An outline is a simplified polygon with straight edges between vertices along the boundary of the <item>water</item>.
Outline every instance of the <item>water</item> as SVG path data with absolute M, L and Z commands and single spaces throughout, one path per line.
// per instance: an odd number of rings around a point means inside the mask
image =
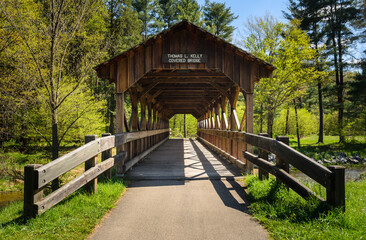
M 19 192 L 0 192 L 0 209 L 1 209 L 11 203 L 16 201 L 20 201 L 23 200 L 23 192 L 17 191 Z
M 359 178 L 361 173 L 365 172 L 366 171 L 366 167 L 361 167 L 363 168 L 357 167 L 359 168 L 354 168 L 350 167 L 345 169 L 345 180 L 348 181 L 353 181 Z M 304 174 L 304 173 L 296 171 L 297 172 L 291 172 L 290 170 L 290 174 L 296 178 L 302 181 L 307 182 L 315 182 L 311 178 Z

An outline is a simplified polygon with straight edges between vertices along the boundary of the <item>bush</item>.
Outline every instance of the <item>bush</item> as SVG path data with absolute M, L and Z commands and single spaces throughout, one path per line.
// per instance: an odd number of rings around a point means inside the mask
M 298 109 L 299 132 L 301 137 L 310 135 L 317 134 L 319 127 L 319 121 L 318 117 L 314 114 L 305 109 Z M 274 124 L 273 129 L 274 135 L 292 135 L 296 135 L 296 120 L 294 108 L 290 108 L 288 122 L 289 128 L 289 132 L 290 133 L 286 134 L 285 130 L 286 128 L 286 123 L 287 109 L 281 110 L 279 114 L 275 120 L 274 119 Z

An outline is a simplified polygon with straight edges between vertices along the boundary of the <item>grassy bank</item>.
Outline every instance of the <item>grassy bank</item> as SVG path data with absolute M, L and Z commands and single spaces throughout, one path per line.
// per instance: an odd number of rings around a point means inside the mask
M 40 164 L 44 165 L 52 161 L 49 147 L 35 144 L 30 145 L 25 149 L 21 149 L 19 145 L 11 142 L 5 144 L 0 151 L 0 192 L 6 192 L 23 191 L 24 166 L 28 164 Z M 76 176 L 80 174 L 80 169 L 77 168 L 60 177 L 61 183 L 65 183 Z M 70 143 L 65 146 L 61 147 L 59 155 L 61 156 L 65 154 L 70 152 L 80 146 L 74 143 Z
M 81 189 L 53 208 L 36 218 L 25 221 L 22 215 L 23 207 L 22 202 L 13 203 L 0 211 L 0 239 L 85 239 L 99 222 L 107 211 L 114 207 L 115 203 L 120 197 L 125 188 L 123 181 L 119 179 L 115 179 L 107 183 L 98 183 L 98 191 L 96 195 L 85 194 Z
M 274 178 L 260 182 L 256 176 L 251 175 L 246 177 L 247 188 L 251 204 L 250 208 L 255 218 L 259 220 L 267 228 L 274 239 L 364 239 L 366 235 L 366 179 L 356 182 L 346 182 L 346 212 L 343 213 L 337 209 L 329 211 L 326 205 L 316 200 L 306 201 L 294 192 L 292 190 L 288 191 L 281 185 L 277 184 Z M 311 188 L 316 192 L 324 197 L 325 191 L 316 185 L 312 185 Z
M 330 161 L 333 159 L 339 158 L 339 156 L 344 157 L 352 158 L 356 157 L 362 158 L 366 158 L 366 137 L 363 136 L 348 138 L 345 143 L 339 143 L 339 136 L 324 136 L 324 143 L 317 143 L 319 137 L 314 135 L 301 138 L 301 148 L 298 148 L 297 141 L 295 136 L 290 137 L 290 146 L 298 150 L 308 156 L 317 160 L 322 160 L 326 159 Z

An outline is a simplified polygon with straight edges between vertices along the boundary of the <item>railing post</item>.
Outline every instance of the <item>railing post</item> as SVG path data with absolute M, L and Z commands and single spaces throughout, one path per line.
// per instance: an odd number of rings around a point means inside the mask
M 85 191 L 91 193 L 95 194 L 97 190 L 97 178 L 95 178 L 84 186 Z M 93 157 L 91 158 L 85 162 L 85 171 L 95 166 L 96 164 L 96 157 Z M 95 135 L 86 135 L 85 138 L 85 144 L 95 140 L 97 139 L 97 136 Z
M 262 168 L 258 167 L 258 175 L 260 180 L 267 179 L 268 179 L 268 172 L 264 171 Z M 258 156 L 263 159 L 268 161 L 268 152 L 259 148 L 258 149 Z M 269 134 L 267 133 L 261 133 L 258 135 L 265 137 L 269 137 Z
M 38 209 L 36 205 L 34 204 L 43 198 L 43 189 L 39 190 L 37 184 L 38 181 L 35 169 L 36 169 L 42 166 L 41 164 L 29 164 L 31 165 L 26 165 L 24 168 L 24 217 L 26 218 L 35 217 L 38 213 Z
M 332 172 L 330 182 L 330 189 L 327 189 L 327 201 L 331 206 L 335 207 L 339 207 L 343 208 L 343 212 L 345 209 L 345 167 L 341 166 L 328 166 L 328 167 Z
M 104 161 L 112 157 L 112 149 L 108 149 L 108 150 L 102 152 L 101 156 L 101 160 Z M 101 177 L 102 177 L 102 179 L 106 180 L 111 179 L 112 175 L 112 168 L 107 169 L 104 173 L 103 173 Z M 105 133 L 101 135 L 103 136 L 101 137 L 106 137 L 111 136 L 111 133 Z
M 277 167 L 278 167 L 284 170 L 288 173 L 289 173 L 289 163 L 284 159 L 282 159 L 278 157 L 276 157 L 276 163 Z M 277 141 L 285 143 L 287 145 L 289 145 L 289 137 L 287 136 L 277 136 L 276 139 Z

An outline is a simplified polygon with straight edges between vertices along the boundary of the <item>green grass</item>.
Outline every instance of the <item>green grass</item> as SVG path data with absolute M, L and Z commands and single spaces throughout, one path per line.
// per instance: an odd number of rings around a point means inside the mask
M 362 136 L 349 138 L 345 143 L 339 143 L 339 136 L 324 136 L 324 143 L 317 143 L 318 137 L 314 135 L 302 138 L 301 139 L 301 146 L 300 150 L 297 146 L 297 141 L 296 137 L 290 137 L 290 146 L 293 147 L 308 156 L 317 160 L 327 159 L 330 160 L 331 156 L 336 156 L 340 153 L 344 153 L 347 157 L 354 156 L 366 157 L 366 137 Z
M 246 181 L 248 193 L 248 198 L 251 203 L 250 208 L 255 218 L 259 220 L 268 230 L 274 239 L 364 239 L 366 236 L 366 179 L 358 182 L 346 182 L 346 212 L 344 213 L 338 209 L 329 210 L 327 205 L 315 199 L 307 201 L 303 199 L 292 190 L 288 191 L 273 178 L 267 180 L 261 181 L 255 176 L 251 175 L 246 177 Z M 312 184 L 311 188 L 316 192 L 324 197 L 325 192 L 323 189 L 319 193 L 319 187 Z
M 118 178 L 106 183 L 98 183 L 98 189 L 97 194 L 93 195 L 87 194 L 80 190 L 73 194 L 62 202 L 36 218 L 25 220 L 22 215 L 23 211 L 23 203 L 19 202 L 11 204 L 0 211 L 0 239 L 85 239 L 91 232 L 108 210 L 114 207 L 116 202 L 120 197 L 125 188 L 124 182 Z

